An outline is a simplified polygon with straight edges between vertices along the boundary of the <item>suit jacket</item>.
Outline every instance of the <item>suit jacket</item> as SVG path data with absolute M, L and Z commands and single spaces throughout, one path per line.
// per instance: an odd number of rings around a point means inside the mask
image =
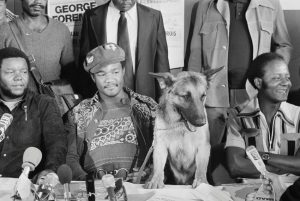
M 156 99 L 158 95 L 158 87 L 156 86 L 154 78 L 148 75 L 149 72 L 165 72 L 169 71 L 168 51 L 165 32 L 161 12 L 137 3 L 138 25 L 137 48 L 136 52 L 135 79 L 135 91 L 138 93 L 149 96 Z M 83 17 L 83 21 L 80 42 L 80 49 L 79 64 L 81 67 L 87 53 L 94 48 L 107 42 L 106 33 L 106 19 L 109 3 L 108 3 L 86 11 Z M 80 83 L 80 93 L 85 97 L 89 97 L 93 96 L 96 90 L 96 87 L 89 76 L 85 73 L 86 76 L 80 76 L 84 78 Z M 80 70 L 84 70 L 82 66 Z

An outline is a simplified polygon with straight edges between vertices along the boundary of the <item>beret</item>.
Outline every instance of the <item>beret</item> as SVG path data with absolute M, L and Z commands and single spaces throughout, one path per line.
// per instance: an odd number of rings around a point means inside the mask
M 117 45 L 113 43 L 108 43 L 97 47 L 90 51 L 87 55 L 84 62 L 84 67 L 85 71 L 92 73 L 96 73 L 100 71 L 101 68 L 111 64 L 117 63 L 125 60 L 125 53 L 123 49 Z

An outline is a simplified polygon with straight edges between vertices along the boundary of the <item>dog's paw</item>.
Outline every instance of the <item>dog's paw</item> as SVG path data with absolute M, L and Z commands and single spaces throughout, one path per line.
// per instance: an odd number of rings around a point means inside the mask
M 205 183 L 208 184 L 208 182 L 206 178 L 195 178 L 193 182 L 192 187 L 194 188 L 198 187 L 201 183 Z
M 151 180 L 147 182 L 146 183 L 144 186 L 144 188 L 149 189 L 154 189 L 163 188 L 164 186 L 163 178 L 165 177 L 162 176 L 153 176 Z

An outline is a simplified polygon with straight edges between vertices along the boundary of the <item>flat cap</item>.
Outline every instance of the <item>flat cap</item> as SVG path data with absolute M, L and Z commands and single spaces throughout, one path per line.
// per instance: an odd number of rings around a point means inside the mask
M 111 64 L 117 63 L 125 60 L 125 53 L 122 48 L 117 45 L 113 43 L 108 43 L 97 47 L 92 50 L 88 53 L 84 62 L 84 67 L 85 71 L 92 73 L 98 73 L 101 68 Z

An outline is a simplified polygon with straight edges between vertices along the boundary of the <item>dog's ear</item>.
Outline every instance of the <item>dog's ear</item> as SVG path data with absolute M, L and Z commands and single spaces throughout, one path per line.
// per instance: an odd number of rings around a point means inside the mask
M 222 67 L 221 67 L 214 69 L 210 69 L 203 72 L 202 72 L 206 77 L 208 81 L 211 81 L 213 79 L 213 75 L 218 72 L 222 70 L 224 67 L 223 65 Z
M 175 78 L 172 74 L 168 72 L 162 73 L 155 73 L 149 72 L 149 76 L 150 75 L 157 79 L 159 83 L 161 89 L 165 89 L 169 87 L 174 83 L 175 79 Z

